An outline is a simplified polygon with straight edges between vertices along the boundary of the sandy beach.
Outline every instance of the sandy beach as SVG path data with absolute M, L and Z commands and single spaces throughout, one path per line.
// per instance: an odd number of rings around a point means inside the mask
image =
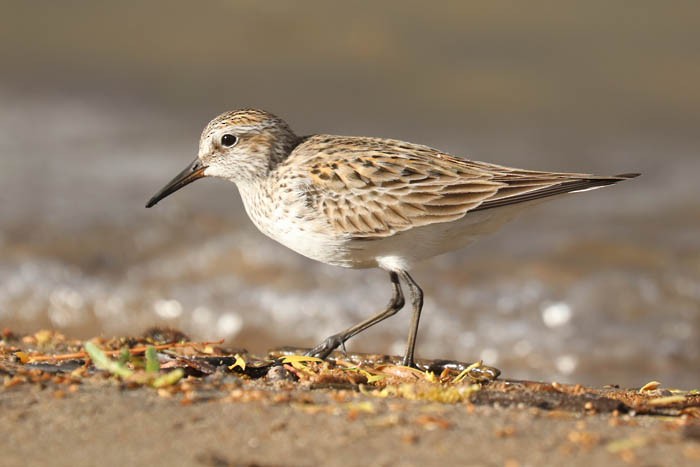
M 159 358 L 171 362 L 164 374 L 185 368 L 188 375 L 163 386 L 145 381 L 143 368 L 124 378 L 95 368 L 89 359 L 46 359 L 80 349 L 80 344 L 52 334 L 51 353 L 37 352 L 31 336 L 3 339 L 0 356 L 0 411 L 0 445 L 4 465 L 94 465 L 98 458 L 100 465 L 305 466 L 317 465 L 490 465 L 511 467 L 533 465 L 696 465 L 700 458 L 700 392 L 671 390 L 652 384 L 643 389 L 587 388 L 582 386 L 497 379 L 479 384 L 469 378 L 459 381 L 446 370 L 439 376 L 395 365 L 391 357 L 371 356 L 339 356 L 331 363 L 297 361 L 260 370 L 263 361 L 249 355 L 229 354 L 214 346 L 189 343 L 159 351 Z M 133 337 L 98 343 L 106 349 L 128 341 L 135 353 L 150 340 Z M 239 357 L 249 361 L 245 371 L 229 363 Z M 136 369 L 140 361 L 133 355 L 124 368 Z M 358 357 L 365 363 L 348 364 Z

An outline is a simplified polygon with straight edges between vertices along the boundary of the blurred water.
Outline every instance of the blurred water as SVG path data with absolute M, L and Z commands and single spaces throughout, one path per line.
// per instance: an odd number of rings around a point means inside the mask
M 0 113 L 0 144 L 5 155 L 0 176 L 3 230 L 0 239 L 0 323 L 19 330 L 53 327 L 77 335 L 136 333 L 154 324 L 173 325 L 200 339 L 224 338 L 257 351 L 281 344 L 309 346 L 380 309 L 389 296 L 388 280 L 380 270 L 363 273 L 318 264 L 292 253 L 259 234 L 245 218 L 234 186 L 224 182 L 200 181 L 150 211 L 143 208 L 144 201 L 193 156 L 199 129 L 167 118 L 144 110 L 125 112 L 73 100 L 29 102 L 27 96 L 12 114 Z M 528 212 L 501 233 L 468 249 L 427 262 L 414 273 L 427 295 L 418 352 L 425 357 L 481 358 L 502 368 L 508 376 L 605 383 L 640 384 L 653 377 L 675 385 L 697 386 L 696 366 L 700 363 L 700 238 L 700 212 L 692 185 L 699 161 L 678 149 L 675 164 L 621 185 L 560 200 Z M 407 311 L 351 341 L 349 349 L 402 353 L 408 321 Z M 645 169 L 628 163 L 624 154 L 609 164 L 607 172 Z M 636 163 L 655 156 L 639 152 L 659 144 L 635 141 Z M 24 121 L 46 121 L 40 136 Z M 489 136 L 475 145 L 488 145 Z
M 150 0 L 135 6 L 89 2 L 17 2 L 4 6 L 0 45 L 0 325 L 27 332 L 49 326 L 79 337 L 137 333 L 157 323 L 177 327 L 198 339 L 224 338 L 258 353 L 277 345 L 311 345 L 379 310 L 391 294 L 382 271 L 353 271 L 317 264 L 279 246 L 256 231 L 245 216 L 234 186 L 224 181 L 201 180 L 148 211 L 144 202 L 194 157 L 199 133 L 207 119 L 226 109 L 254 105 L 280 114 L 301 134 L 320 132 L 393 137 L 431 145 L 458 155 L 531 169 L 601 173 L 643 172 L 644 176 L 615 186 L 554 201 L 531 210 L 497 234 L 465 250 L 425 262 L 413 274 L 427 294 L 417 351 L 419 356 L 478 360 L 500 367 L 506 376 L 598 384 L 641 385 L 654 378 L 669 386 L 700 387 L 700 208 L 697 178 L 700 173 L 700 69 L 697 58 L 699 8 L 692 3 L 637 2 L 634 12 L 624 4 L 581 2 L 569 5 L 533 2 L 435 2 L 427 9 L 423 2 L 284 3 L 210 2 L 203 13 L 200 3 L 172 0 L 166 4 Z M 403 353 L 409 315 L 406 311 L 347 343 L 350 350 Z

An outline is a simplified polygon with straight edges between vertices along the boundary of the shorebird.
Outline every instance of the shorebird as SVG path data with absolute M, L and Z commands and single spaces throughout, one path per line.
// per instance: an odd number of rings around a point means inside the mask
M 423 302 L 423 292 L 408 271 L 419 261 L 464 247 L 483 235 L 491 233 L 526 207 L 559 195 L 590 190 L 635 177 L 640 174 L 606 176 L 524 170 L 459 158 L 427 146 L 391 139 L 326 135 L 297 136 L 284 120 L 264 110 L 244 109 L 224 113 L 213 119 L 202 131 L 197 158 L 149 200 L 146 207 L 150 208 L 167 196 L 201 177 L 225 178 L 237 184 L 247 214 L 261 232 L 289 248 L 307 257 L 327 264 L 351 268 L 380 268 L 388 272 L 393 295 L 384 310 L 364 321 L 328 338 L 309 351 L 308 355 L 324 358 L 355 335 L 397 313 L 406 305 L 401 283 L 408 287 L 412 309 L 407 347 L 402 363 L 414 367 L 414 352 Z

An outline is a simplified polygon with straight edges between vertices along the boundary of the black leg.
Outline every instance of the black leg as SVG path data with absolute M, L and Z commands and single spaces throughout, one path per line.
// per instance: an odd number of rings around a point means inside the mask
M 324 359 L 338 347 L 342 345 L 350 338 L 372 326 L 397 313 L 405 305 L 405 300 L 400 286 L 399 275 L 395 272 L 389 272 L 393 290 L 393 295 L 386 309 L 372 317 L 356 325 L 351 327 L 340 333 L 330 336 L 318 345 L 309 351 L 307 355 Z M 408 282 L 413 295 L 412 279 Z
M 400 271 L 400 275 L 408 285 L 411 296 L 413 311 L 408 337 L 407 347 L 405 355 L 403 359 L 403 365 L 411 367 L 415 367 L 414 357 L 414 353 L 420 317 L 423 304 L 423 291 L 409 274 L 407 271 Z

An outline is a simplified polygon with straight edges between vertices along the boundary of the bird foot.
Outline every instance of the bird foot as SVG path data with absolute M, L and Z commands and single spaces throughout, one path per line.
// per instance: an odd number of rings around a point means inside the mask
M 345 340 L 343 335 L 337 334 L 328 337 L 322 342 L 306 353 L 307 356 L 312 356 L 317 358 L 324 359 L 328 357 L 334 350 L 341 346 L 342 346 L 345 351 L 344 344 Z

